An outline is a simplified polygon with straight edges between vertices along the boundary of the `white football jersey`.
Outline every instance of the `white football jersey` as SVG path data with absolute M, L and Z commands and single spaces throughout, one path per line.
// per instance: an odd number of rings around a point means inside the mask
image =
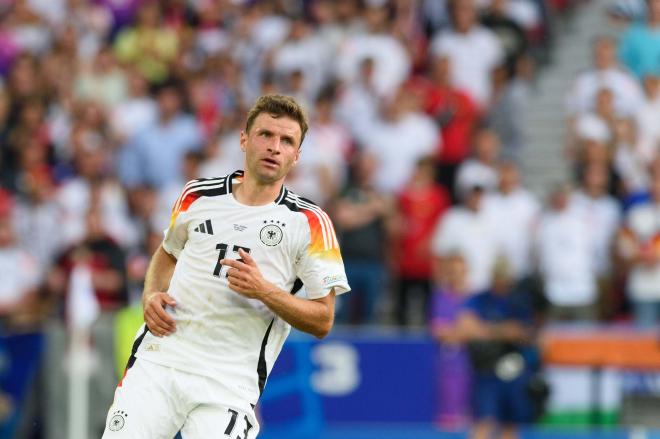
M 242 182 L 242 170 L 225 177 L 190 181 L 184 188 L 174 207 L 169 228 L 165 232 L 163 249 L 178 259 L 168 292 L 177 302 L 176 307 L 166 309 L 176 319 L 177 329 L 172 335 L 158 339 L 144 327 L 139 331 L 133 351 L 135 357 L 186 371 L 214 378 L 226 387 L 226 404 L 247 410 L 257 402 L 276 359 L 290 330 L 290 325 L 276 315 L 259 300 L 245 298 L 228 287 L 227 270 L 219 261 L 225 258 L 239 258 L 238 251 L 241 247 L 253 257 L 264 278 L 281 288 L 296 294 L 304 284 L 307 299 L 323 298 L 334 288 L 336 295 L 349 291 L 340 251 L 331 220 L 320 208 L 283 187 L 276 201 L 266 205 L 250 206 L 240 204 L 232 195 L 232 187 Z

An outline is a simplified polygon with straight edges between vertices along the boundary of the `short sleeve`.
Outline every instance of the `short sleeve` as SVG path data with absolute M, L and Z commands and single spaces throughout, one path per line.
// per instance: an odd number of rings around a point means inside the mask
M 300 245 L 300 250 L 296 266 L 297 275 L 303 283 L 309 299 L 317 299 L 327 296 L 334 287 L 336 296 L 350 291 L 338 243 L 331 220 L 321 209 L 310 205 L 309 209 L 301 209 L 301 213 L 305 214 L 306 220 L 303 229 Z
M 180 254 L 183 249 L 188 238 L 187 224 L 186 217 L 186 213 L 194 201 L 199 197 L 199 193 L 193 190 L 193 186 L 196 181 L 191 181 L 186 185 L 177 199 L 173 207 L 168 228 L 164 230 L 164 238 L 162 244 L 163 249 L 168 253 L 178 259 Z

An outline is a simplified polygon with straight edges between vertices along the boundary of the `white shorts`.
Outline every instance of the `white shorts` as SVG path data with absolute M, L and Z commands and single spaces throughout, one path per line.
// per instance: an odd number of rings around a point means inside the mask
M 254 412 L 246 413 L 236 408 L 224 405 L 214 396 L 223 392 L 218 391 L 219 384 L 210 378 L 177 370 L 141 359 L 137 359 L 128 370 L 124 378 L 115 391 L 114 401 L 108 413 L 103 439 L 172 439 L 180 430 L 183 439 L 206 439 L 216 437 L 225 437 L 233 439 L 255 439 L 260 429 Z M 220 431 L 225 435 L 217 435 Z

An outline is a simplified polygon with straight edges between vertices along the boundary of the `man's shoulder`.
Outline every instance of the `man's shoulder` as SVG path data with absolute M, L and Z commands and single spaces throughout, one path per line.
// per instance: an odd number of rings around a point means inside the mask
M 198 205 L 200 199 L 212 197 L 219 197 L 227 195 L 230 191 L 230 175 L 213 178 L 202 178 L 191 180 L 184 185 L 176 202 L 174 208 L 175 213 L 187 212 L 193 205 Z
M 304 213 L 307 211 L 311 211 L 325 214 L 325 211 L 313 201 L 307 198 L 301 196 L 292 191 L 287 188 L 285 188 L 282 196 L 277 204 L 287 207 L 290 211 Z
M 208 178 L 200 178 L 188 181 L 184 186 L 182 192 L 182 198 L 189 194 L 194 194 L 198 196 L 203 196 L 207 197 L 225 195 L 229 192 L 231 174 L 218 177 Z
M 312 201 L 293 192 L 285 188 L 284 193 L 278 203 L 281 206 L 288 208 L 288 213 L 299 218 L 299 225 L 308 227 L 311 234 L 315 237 L 319 232 L 324 238 L 324 244 L 335 246 L 337 241 L 334 237 L 334 227 L 332 221 L 328 215 L 322 208 Z

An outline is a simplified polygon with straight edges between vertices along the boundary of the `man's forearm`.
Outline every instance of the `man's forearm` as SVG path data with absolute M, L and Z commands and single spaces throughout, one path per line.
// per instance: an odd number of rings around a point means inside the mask
M 277 315 L 297 329 L 311 334 L 319 338 L 325 337 L 330 331 L 332 327 L 334 319 L 334 289 L 329 295 L 322 299 L 314 300 L 307 300 L 296 297 L 288 292 L 274 287 L 272 290 L 264 294 L 259 298 L 263 303 Z
M 143 304 L 145 299 L 150 293 L 157 292 L 166 292 L 169 286 L 176 264 L 176 259 L 165 251 L 160 245 L 152 257 L 145 277 L 143 293 Z

